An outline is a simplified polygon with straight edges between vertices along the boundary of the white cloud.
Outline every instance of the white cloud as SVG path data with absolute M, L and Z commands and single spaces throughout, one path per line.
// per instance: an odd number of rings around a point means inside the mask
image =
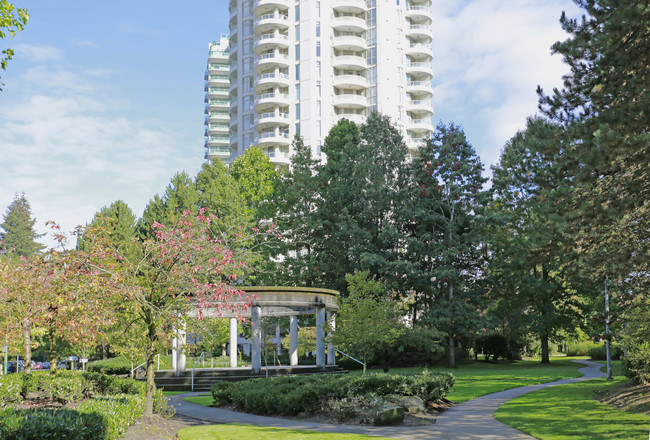
M 76 43 L 77 46 L 83 47 L 98 48 L 100 47 L 99 44 L 93 41 L 89 40 L 77 40 Z
M 15 193 L 25 192 L 41 232 L 45 232 L 44 222 L 49 219 L 59 222 L 65 231 L 72 231 L 76 225 L 89 222 L 96 211 L 118 199 L 124 199 L 139 217 L 148 200 L 156 193 L 163 191 L 173 173 L 184 168 L 193 176 L 198 158 L 185 154 L 184 144 L 177 135 L 158 122 L 141 119 L 129 119 L 120 113 L 122 102 L 129 103 L 126 98 L 110 95 L 110 82 L 100 80 L 113 77 L 115 72 L 99 70 L 73 70 L 60 66 L 44 66 L 27 69 L 16 86 L 27 92 L 0 102 L 0 182 L 0 209 L 9 205 Z M 201 133 L 197 133 L 196 146 L 201 144 Z M 50 240 L 44 240 L 49 246 L 54 243 Z
M 27 61 L 39 63 L 47 61 L 60 61 L 63 57 L 63 51 L 53 46 L 37 46 L 25 44 L 17 44 L 15 47 L 16 58 L 25 58 Z
M 560 14 L 565 9 L 569 15 L 577 15 L 577 9 L 570 0 L 552 0 L 541 2 L 534 0 L 475 0 L 461 3 L 436 0 L 432 8 L 434 15 L 434 77 L 436 118 L 464 125 L 469 138 L 487 165 L 497 162 L 501 147 L 518 129 L 525 128 L 525 118 L 537 112 L 536 88 L 539 83 L 546 89 L 561 85 L 561 78 L 568 70 L 559 56 L 551 56 L 550 46 L 556 41 L 568 38 L 559 25 Z

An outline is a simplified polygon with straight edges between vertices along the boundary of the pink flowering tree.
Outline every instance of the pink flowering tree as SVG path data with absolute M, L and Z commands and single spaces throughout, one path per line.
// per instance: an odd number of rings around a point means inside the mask
M 241 318 L 242 313 L 250 306 L 250 297 L 233 285 L 246 271 L 254 253 L 248 245 L 252 241 L 250 235 L 242 229 L 224 232 L 218 228 L 217 218 L 202 209 L 197 216 L 185 211 L 175 225 L 168 227 L 158 223 L 152 224 L 153 238 L 143 241 L 134 238 L 128 246 L 114 247 L 99 228 L 89 228 L 83 235 L 92 253 L 101 257 L 97 258 L 96 267 L 103 275 L 105 290 L 110 291 L 115 302 L 114 306 L 127 326 L 131 324 L 144 327 L 144 339 L 147 389 L 146 394 L 145 417 L 153 414 L 154 372 L 154 356 L 162 334 L 175 325 L 192 309 L 198 308 L 200 320 L 205 309 L 228 310 Z

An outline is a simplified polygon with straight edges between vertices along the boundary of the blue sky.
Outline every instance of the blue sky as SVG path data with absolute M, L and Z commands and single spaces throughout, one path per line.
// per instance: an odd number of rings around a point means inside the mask
M 194 177 L 203 162 L 203 79 L 209 42 L 228 32 L 227 0 L 188 0 L 181 2 L 143 0 L 100 2 L 84 0 L 14 0 L 15 6 L 28 8 L 31 18 L 24 31 L 11 40 L 0 40 L 1 51 L 10 46 L 16 53 L 6 72 L 0 72 L 5 87 L 0 94 L 0 209 L 3 213 L 16 193 L 26 192 L 40 232 L 47 232 L 43 222 L 54 219 L 67 231 L 92 219 L 94 212 L 118 199 L 124 200 L 139 217 L 152 195 L 163 192 L 173 174 L 182 170 Z M 433 0 L 434 24 L 434 120 L 461 124 L 486 166 L 495 163 L 505 142 L 525 125 L 525 118 L 537 111 L 536 85 L 549 89 L 561 85 L 561 76 L 568 71 L 558 55 L 551 57 L 550 45 L 566 37 L 557 22 L 563 10 L 573 17 L 580 13 L 571 0 Z

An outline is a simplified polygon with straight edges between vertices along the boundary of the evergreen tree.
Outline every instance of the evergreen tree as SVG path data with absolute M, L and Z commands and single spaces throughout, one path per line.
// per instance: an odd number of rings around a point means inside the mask
M 38 253 L 45 247 L 36 241 L 37 239 L 44 235 L 35 233 L 34 227 L 36 220 L 31 217 L 31 208 L 24 193 L 20 195 L 16 194 L 12 202 L 8 207 L 4 217 L 4 221 L 0 226 L 5 232 L 0 234 L 0 251 L 14 256 L 23 256 L 28 257 Z
M 136 225 L 136 217 L 128 205 L 121 200 L 117 200 L 110 205 L 101 209 L 95 216 L 90 225 L 95 228 L 102 228 L 103 236 L 109 240 L 115 247 L 122 247 L 126 245 L 135 237 Z M 77 249 L 86 251 L 87 245 L 82 235 L 80 236 L 77 245 Z
M 278 266 L 282 282 L 296 285 L 303 284 L 308 287 L 312 287 L 318 275 L 314 270 L 313 264 L 314 250 L 314 232 L 316 228 L 316 219 L 315 215 L 319 198 L 317 181 L 315 175 L 318 161 L 312 158 L 311 148 L 305 145 L 301 137 L 297 135 L 293 143 L 294 154 L 291 159 L 290 171 L 280 179 L 276 187 L 272 204 L 274 213 L 273 218 L 281 238 L 277 250 L 279 258 L 283 262 Z
M 482 267 L 481 246 L 484 242 L 484 223 L 483 212 L 488 200 L 488 194 L 482 188 L 486 180 L 482 175 L 483 165 L 461 128 L 453 124 L 445 125 L 439 124 L 433 138 L 427 141 L 412 164 L 412 180 L 410 212 L 405 222 L 410 230 L 407 240 L 407 258 L 410 262 L 415 287 L 420 288 L 426 302 L 424 318 L 433 326 L 448 333 L 448 347 L 451 367 L 455 367 L 455 350 L 457 341 L 474 333 L 479 324 L 477 309 L 478 296 L 475 282 L 480 276 Z

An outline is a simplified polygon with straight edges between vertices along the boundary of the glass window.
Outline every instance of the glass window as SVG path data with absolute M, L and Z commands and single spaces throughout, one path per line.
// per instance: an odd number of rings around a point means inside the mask
M 300 88 L 300 84 L 297 84 L 296 87 L 296 99 L 299 100 L 301 99 Z M 298 117 L 299 119 L 299 116 Z
M 300 60 L 300 44 L 297 44 L 295 47 L 295 58 L 296 60 Z
M 320 41 L 316 43 L 316 56 L 319 57 L 320 57 L 321 53 L 321 46 Z
M 321 97 L 321 82 L 319 79 L 316 83 L 318 97 Z
M 300 111 L 300 103 L 297 103 L 295 106 L 296 119 L 300 119 L 301 118 Z
M 320 37 L 320 22 L 317 22 L 316 25 L 316 37 Z
M 321 117 L 321 102 L 319 99 L 317 102 L 317 116 Z
M 295 69 L 296 76 L 295 78 L 296 80 L 300 80 L 300 64 L 296 64 Z
M 300 20 L 300 7 L 301 6 L 297 5 L 295 7 L 295 20 L 298 21 Z
M 318 77 L 321 77 L 321 62 L 320 60 L 316 62 L 317 66 Z
M 301 25 L 297 24 L 295 26 L 295 37 L 296 41 L 300 41 L 300 26 Z

